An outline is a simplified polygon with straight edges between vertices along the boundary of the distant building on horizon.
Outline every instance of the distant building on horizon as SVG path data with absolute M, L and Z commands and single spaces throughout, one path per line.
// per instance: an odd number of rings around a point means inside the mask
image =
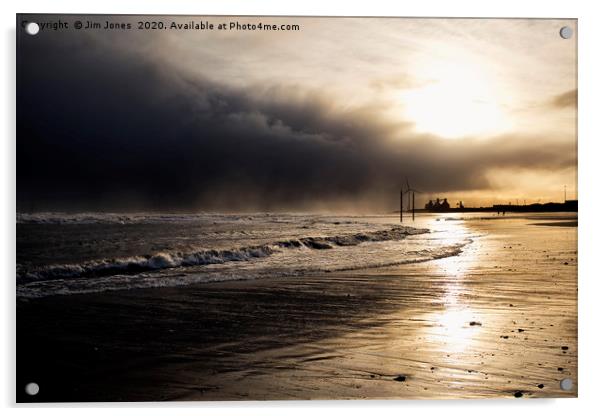
M 446 198 L 445 197 L 442 201 L 440 198 L 436 198 L 436 199 L 433 203 L 433 200 L 429 200 L 429 201 L 426 205 L 425 203 L 425 208 L 426 210 L 435 211 L 446 211 L 450 209 L 450 205 Z

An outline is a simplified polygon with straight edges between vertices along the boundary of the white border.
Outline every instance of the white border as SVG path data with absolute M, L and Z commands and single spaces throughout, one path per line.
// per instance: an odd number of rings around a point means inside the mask
M 579 186 L 580 203 L 579 250 L 579 399 L 414 401 L 386 402 L 363 401 L 341 402 L 278 402 L 131 404 L 86 405 L 85 413 L 125 413 L 137 415 L 162 414 L 227 414 L 244 411 L 253 415 L 280 414 L 304 415 L 309 412 L 323 416 L 337 410 L 347 415 L 384 414 L 472 414 L 505 415 L 509 413 L 586 414 L 596 407 L 598 380 L 602 375 L 599 355 L 601 335 L 597 318 L 601 317 L 600 304 L 602 272 L 597 256 L 601 224 L 597 217 L 597 207 L 602 208 L 602 190 L 596 185 L 600 179 L 600 146 L 602 117 L 599 113 L 602 69 L 599 50 L 602 37 L 602 24 L 594 2 L 577 0 L 528 2 L 524 0 L 499 0 L 495 1 L 453 0 L 399 2 L 375 0 L 363 1 L 349 0 L 328 3 L 323 0 L 286 1 L 238 0 L 191 1 L 181 0 L 147 1 L 106 0 L 90 3 L 73 0 L 24 0 L 15 4 L 2 3 L 2 79 L 4 96 L 0 103 L 0 124 L 4 132 L 0 150 L 0 183 L 2 187 L 0 234 L 1 238 L 0 263 L 2 272 L 0 293 L 2 320 L 0 395 L 0 403 L 14 411 L 14 349 L 15 329 L 14 314 L 15 208 L 15 13 L 81 13 L 281 15 L 419 16 L 450 17 L 551 17 L 579 19 Z M 55 406 L 44 409 L 34 405 L 20 410 L 27 415 L 41 409 L 46 415 L 80 414 L 82 405 Z

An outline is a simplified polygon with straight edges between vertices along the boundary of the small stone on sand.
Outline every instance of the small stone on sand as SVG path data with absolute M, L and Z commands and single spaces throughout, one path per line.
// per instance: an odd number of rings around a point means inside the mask
M 540 384 L 537 386 L 539 389 L 543 389 L 544 388 L 544 384 Z
M 399 375 L 393 379 L 396 381 L 401 382 L 407 381 L 406 380 L 406 376 L 404 375 Z
M 520 391 L 518 391 L 514 393 L 514 397 L 517 398 L 521 398 L 523 395 L 524 394 Z
M 481 322 L 475 321 L 471 321 L 470 324 L 470 326 L 481 326 L 482 324 Z

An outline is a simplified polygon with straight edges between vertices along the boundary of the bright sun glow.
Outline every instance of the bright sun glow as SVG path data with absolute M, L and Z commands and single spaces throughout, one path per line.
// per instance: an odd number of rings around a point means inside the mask
M 482 69 L 478 66 L 466 63 L 458 65 L 433 65 L 429 70 L 429 82 L 418 88 L 403 91 L 399 95 L 405 118 L 414 123 L 416 131 L 423 133 L 428 133 L 451 139 L 469 136 L 478 137 L 484 135 L 501 134 L 510 127 L 510 123 L 500 104 L 502 98 L 497 92 L 493 82 L 485 77 Z

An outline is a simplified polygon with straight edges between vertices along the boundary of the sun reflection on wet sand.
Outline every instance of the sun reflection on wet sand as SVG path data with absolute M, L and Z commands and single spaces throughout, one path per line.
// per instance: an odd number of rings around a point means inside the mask
M 449 309 L 442 313 L 434 315 L 430 318 L 434 323 L 434 327 L 426 336 L 430 342 L 434 342 L 443 345 L 445 350 L 455 352 L 461 352 L 467 349 L 472 342 L 481 324 L 479 321 L 475 321 L 474 314 L 468 309 Z
M 564 377 L 577 380 L 576 331 L 576 230 L 570 228 L 529 226 L 529 219 L 512 219 L 464 221 L 458 218 L 447 220 L 420 217 L 417 223 L 433 230 L 429 237 L 434 245 L 444 240 L 446 244 L 462 243 L 468 238 L 473 242 L 463 247 L 461 255 L 395 268 L 355 272 L 349 281 L 349 273 L 340 278 L 348 291 L 352 282 L 365 289 L 377 286 L 393 311 L 367 319 L 368 329 L 351 329 L 345 335 L 280 351 L 278 357 L 257 357 L 262 366 L 270 359 L 280 367 L 291 366 L 279 379 L 278 388 L 285 395 L 310 383 L 312 398 L 346 397 L 355 398 L 469 398 L 575 397 L 577 389 L 562 391 L 559 384 Z M 306 397 L 302 391 L 292 397 Z M 273 389 L 273 373 L 268 372 Z M 331 275 L 333 281 L 339 281 L 338 275 Z M 253 379 L 253 386 L 259 385 L 257 379 Z
M 453 278 L 444 284 L 444 293 L 442 298 L 443 310 L 432 313 L 425 319 L 433 323 L 431 327 L 425 329 L 424 337 L 427 341 L 442 345 L 444 350 L 452 352 L 463 352 L 469 348 L 480 331 L 482 324 L 477 313 L 471 309 L 469 305 L 461 300 L 461 294 L 468 292 L 463 283 L 469 265 L 473 265 L 476 260 L 475 250 L 465 249 L 462 256 L 454 256 L 438 260 L 435 264 L 441 272 Z M 462 221 L 446 221 L 443 240 L 453 244 L 466 238 L 468 231 Z

